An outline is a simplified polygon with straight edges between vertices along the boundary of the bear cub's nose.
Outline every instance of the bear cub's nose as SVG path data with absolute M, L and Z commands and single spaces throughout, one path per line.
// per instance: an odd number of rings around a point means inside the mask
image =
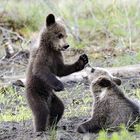
M 68 45 L 66 45 L 65 44 L 64 49 L 66 49 L 70 46 Z

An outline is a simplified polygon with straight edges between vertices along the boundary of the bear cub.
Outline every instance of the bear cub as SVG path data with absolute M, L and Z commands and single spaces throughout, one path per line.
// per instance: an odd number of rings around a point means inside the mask
M 89 78 L 92 82 L 91 83 L 91 91 L 93 95 L 94 100 L 93 107 L 92 115 L 91 119 L 85 122 L 79 126 L 77 130 L 79 133 L 96 132 L 97 132 L 102 129 L 107 129 L 110 131 L 119 130 L 119 125 L 124 124 L 128 129 L 133 128 L 134 124 L 139 121 L 140 117 L 139 107 L 133 101 L 126 97 L 122 91 L 118 86 L 121 84 L 121 80 L 111 75 L 109 72 L 102 68 L 89 68 L 88 73 Z
M 62 55 L 61 51 L 62 51 L 66 50 L 69 46 L 67 42 L 66 41 L 67 35 L 64 26 L 55 20 L 55 16 L 53 14 L 49 14 L 46 18 L 46 25 L 42 32 L 40 36 L 39 47 L 34 51 L 33 52 L 30 58 L 27 74 L 26 91 L 26 97 L 34 118 L 34 125 L 35 131 L 44 131 L 46 130 L 46 126 L 49 128 L 55 126 L 61 118 L 63 114 L 64 108 L 64 106 L 61 100 L 55 95 L 54 91 L 60 91 L 64 90 L 64 87 L 62 82 L 56 78 L 56 76 L 60 76 L 59 77 L 68 75 L 75 72 L 82 70 L 84 67 L 88 62 L 88 58 L 86 54 L 82 54 L 76 62 L 72 64 L 64 64 Z

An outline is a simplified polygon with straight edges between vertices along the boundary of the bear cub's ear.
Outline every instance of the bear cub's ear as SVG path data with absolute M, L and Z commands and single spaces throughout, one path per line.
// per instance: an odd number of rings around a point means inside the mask
M 94 73 L 95 71 L 95 69 L 93 67 L 91 70 L 91 73 Z
M 46 18 L 46 26 L 50 26 L 55 23 L 55 16 L 53 14 L 49 14 Z
M 101 79 L 100 77 L 99 85 L 102 87 L 107 87 L 111 86 L 111 82 L 108 78 L 104 77 L 102 77 Z
M 122 82 L 121 83 L 121 79 L 117 78 L 114 78 L 113 81 L 119 86 L 120 86 Z

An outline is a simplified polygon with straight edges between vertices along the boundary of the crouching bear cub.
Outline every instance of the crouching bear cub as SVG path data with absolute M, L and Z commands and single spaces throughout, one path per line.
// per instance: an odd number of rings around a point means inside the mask
M 89 75 L 89 79 L 92 80 L 91 85 L 91 91 L 95 100 L 93 106 L 93 113 L 91 119 L 85 122 L 78 127 L 77 131 L 81 133 L 92 132 L 97 132 L 102 129 L 107 129 L 111 131 L 116 130 L 118 130 L 120 125 L 124 123 L 127 128 L 132 128 L 134 124 L 138 121 L 140 117 L 139 112 L 139 107 L 131 100 L 127 98 L 118 86 L 119 84 L 120 86 L 121 82 L 118 78 L 114 77 L 108 72 L 105 70 L 101 68 L 90 68 Z
M 30 58 L 28 71 L 27 76 L 26 91 L 26 95 L 29 105 L 30 109 L 31 109 L 33 114 L 35 127 L 35 131 L 45 131 L 46 126 L 51 127 L 56 125 L 61 118 L 63 114 L 64 108 L 64 106 L 62 102 L 54 93 L 54 91 L 60 91 L 64 90 L 64 87 L 62 83 L 55 77 L 58 76 L 65 76 L 74 72 L 81 71 L 88 62 L 88 60 L 87 55 L 84 54 L 80 56 L 78 60 L 73 64 L 69 65 L 65 65 L 63 61 L 63 58 L 61 52 L 62 51 L 68 48 L 69 46 L 66 41 L 66 37 L 67 37 L 66 31 L 63 25 L 57 22 L 56 22 L 55 18 L 53 14 L 51 14 L 47 16 L 46 21 L 46 26 L 43 31 L 40 37 L 40 41 L 39 46 L 36 51 L 32 54 Z

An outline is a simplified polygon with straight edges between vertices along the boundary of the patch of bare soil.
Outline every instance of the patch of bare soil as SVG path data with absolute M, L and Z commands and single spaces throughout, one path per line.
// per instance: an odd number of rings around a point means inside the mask
M 51 140 L 82 140 L 84 135 L 76 133 L 76 128 L 78 123 L 84 120 L 83 119 L 83 118 L 78 117 L 74 117 L 72 118 L 66 119 L 62 119 L 59 123 L 57 130 L 58 131 L 53 132 L 45 131 L 47 132 L 38 133 L 33 132 L 32 120 L 20 122 L 4 122 L 0 123 L 0 139 L 5 140 L 35 140 L 33 139 L 39 140 L 43 139 L 47 140 L 52 138 L 52 134 L 54 138 Z M 97 135 L 93 135 L 94 137 Z

